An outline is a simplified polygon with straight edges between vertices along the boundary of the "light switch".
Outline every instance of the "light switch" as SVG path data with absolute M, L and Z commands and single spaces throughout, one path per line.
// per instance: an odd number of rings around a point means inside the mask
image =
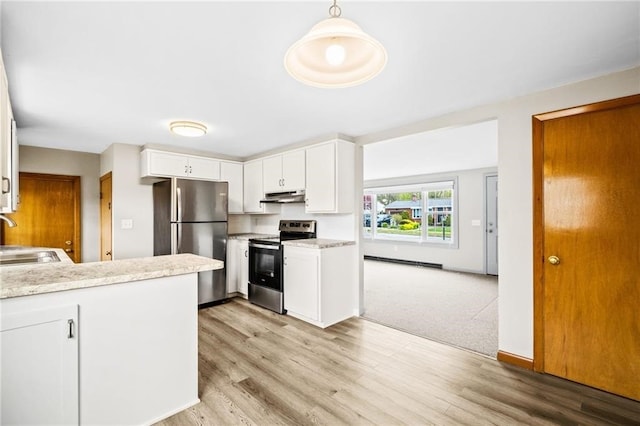
M 122 219 L 121 222 L 121 229 L 125 230 L 126 229 L 132 229 L 133 227 L 133 220 L 131 219 Z
M 481 225 L 481 220 L 477 219 L 475 219 L 471 221 L 471 226 L 478 227 L 482 226 Z

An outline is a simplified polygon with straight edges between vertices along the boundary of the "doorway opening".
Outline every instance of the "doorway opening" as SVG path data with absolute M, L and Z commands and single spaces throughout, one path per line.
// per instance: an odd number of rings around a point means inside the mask
M 365 258 L 363 269 L 363 317 L 411 333 L 490 356 L 496 358 L 498 346 L 497 184 L 498 180 L 497 147 L 497 119 L 470 125 L 429 131 L 363 146 L 363 249 Z

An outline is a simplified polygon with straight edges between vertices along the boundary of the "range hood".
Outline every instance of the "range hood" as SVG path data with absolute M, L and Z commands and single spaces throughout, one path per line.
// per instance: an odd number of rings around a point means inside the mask
M 266 193 L 264 199 L 259 201 L 261 203 L 305 203 L 305 190 L 298 190 L 296 191 L 281 192 L 271 193 Z

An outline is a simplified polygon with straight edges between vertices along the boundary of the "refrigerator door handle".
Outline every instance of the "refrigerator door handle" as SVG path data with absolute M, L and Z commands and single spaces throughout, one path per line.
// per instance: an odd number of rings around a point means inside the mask
M 177 214 L 177 222 L 182 222 L 182 205 L 181 188 L 177 187 L 176 190 L 176 194 Z
M 177 245 L 176 250 L 173 254 L 177 254 L 181 253 L 181 249 L 182 241 L 181 242 L 182 236 L 182 223 L 178 222 L 180 223 L 177 223 L 177 235 L 176 242 L 177 240 L 176 247 Z

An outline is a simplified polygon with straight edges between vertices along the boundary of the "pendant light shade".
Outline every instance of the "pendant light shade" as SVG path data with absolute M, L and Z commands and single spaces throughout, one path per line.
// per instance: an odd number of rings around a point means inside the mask
M 352 21 L 340 17 L 340 9 L 335 3 L 330 9 L 331 17 L 318 23 L 303 37 L 291 46 L 286 53 L 284 63 L 286 69 L 292 77 L 306 84 L 317 87 L 330 88 L 336 88 L 354 86 L 365 82 L 371 79 L 381 72 L 387 61 L 386 49 L 377 40 L 362 31 L 360 27 Z

